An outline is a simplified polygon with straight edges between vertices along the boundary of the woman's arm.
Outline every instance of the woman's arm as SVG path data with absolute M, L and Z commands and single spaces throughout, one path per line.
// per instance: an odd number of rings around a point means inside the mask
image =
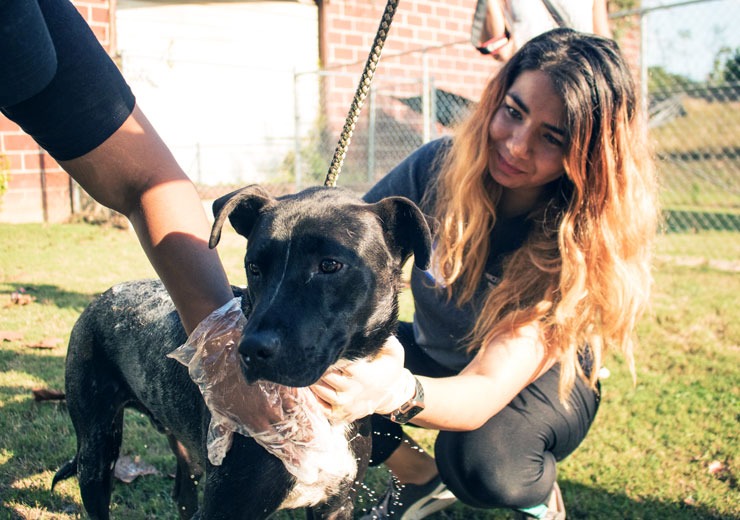
M 137 106 L 121 127 L 98 147 L 78 158 L 60 162 L 61 166 L 98 202 L 123 214 L 130 220 L 142 246 L 173 300 L 188 334 L 204 318 L 233 297 L 229 284 L 217 252 L 208 248 L 210 226 L 195 188 L 142 112 Z
M 452 431 L 470 431 L 478 428 L 507 405 L 517 394 L 554 364 L 540 338 L 537 326 L 532 324 L 520 328 L 508 335 L 499 337 L 480 350 L 468 366 L 457 375 L 443 378 L 418 377 L 424 389 L 425 409 L 410 421 L 414 424 L 428 428 Z M 403 365 L 403 350 L 397 341 L 388 341 L 380 353 L 373 361 L 357 361 L 338 369 L 331 368 L 312 389 L 324 406 L 329 417 L 335 420 L 351 421 L 372 413 L 387 414 L 410 400 L 415 394 L 414 376 Z
M 593 11 L 593 26 L 595 34 L 609 38 L 612 38 L 612 33 L 609 25 L 608 18 L 607 0 L 594 0 Z
M 485 54 L 489 54 L 498 61 L 504 62 L 509 60 L 514 52 L 514 45 L 508 30 L 503 6 L 506 0 L 488 0 L 486 16 L 481 36 L 481 43 L 479 49 L 484 48 L 481 52 Z
M 453 431 L 467 431 L 477 429 L 506 406 L 527 386 L 552 366 L 555 360 L 548 358 L 545 346 L 540 340 L 537 325 L 528 325 L 504 337 L 499 337 L 480 350 L 467 367 L 457 375 L 444 378 L 418 377 L 424 387 L 426 408 L 410 422 L 427 428 Z

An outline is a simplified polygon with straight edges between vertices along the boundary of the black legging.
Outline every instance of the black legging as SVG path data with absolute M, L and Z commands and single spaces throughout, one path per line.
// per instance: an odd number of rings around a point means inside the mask
M 566 409 L 558 398 L 559 367 L 556 365 L 527 387 L 509 404 L 479 429 L 466 432 L 440 432 L 435 443 L 435 459 L 442 479 L 459 500 L 468 505 L 481 508 L 527 508 L 545 503 L 556 479 L 556 463 L 572 453 L 585 437 L 598 409 L 599 395 L 578 377 L 569 400 L 570 407 Z M 410 323 L 402 323 L 397 336 L 405 348 L 405 365 L 412 373 L 433 377 L 443 377 L 455 374 L 432 360 L 415 344 Z M 373 439 L 372 466 L 384 462 L 401 442 L 402 427 L 376 414 L 373 418 Z

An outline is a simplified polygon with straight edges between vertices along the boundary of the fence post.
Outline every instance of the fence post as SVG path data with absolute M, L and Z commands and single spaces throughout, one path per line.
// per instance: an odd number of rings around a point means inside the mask
M 423 142 L 426 143 L 431 141 L 431 133 L 430 86 L 429 75 L 428 56 L 425 50 L 422 54 L 422 104 L 423 126 Z
M 645 117 L 647 122 L 649 106 L 649 88 L 648 84 L 649 80 L 647 58 L 648 47 L 647 20 L 647 12 L 639 12 L 640 20 L 640 89 L 643 117 Z
M 300 190 L 302 185 L 302 178 L 300 162 L 301 161 L 300 142 L 300 126 L 298 84 L 298 76 L 295 67 L 293 73 L 294 95 L 294 174 L 296 190 Z
M 367 182 L 373 185 L 375 174 L 375 143 L 376 121 L 376 115 L 375 111 L 376 103 L 376 91 L 375 86 L 371 84 L 369 89 L 368 106 L 369 119 L 368 124 L 367 160 Z
M 438 120 L 437 115 L 437 95 L 434 81 L 434 77 L 429 77 L 430 101 L 430 135 L 431 139 L 437 139 L 437 126 L 436 124 Z

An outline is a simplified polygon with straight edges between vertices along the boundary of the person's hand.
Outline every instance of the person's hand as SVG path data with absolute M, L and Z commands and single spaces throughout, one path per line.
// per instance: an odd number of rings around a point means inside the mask
M 321 403 L 329 420 L 334 423 L 343 422 L 350 422 L 374 413 L 387 414 L 399 407 L 415 395 L 415 380 L 410 371 L 404 368 L 404 349 L 396 337 L 390 336 L 375 358 L 345 362 L 341 361 L 329 368 L 318 382 L 310 387 Z
M 234 299 L 210 315 L 197 326 L 186 343 L 168 355 L 188 367 L 190 377 L 198 386 L 212 416 L 208 439 L 208 455 L 212 464 L 219 465 L 231 446 L 233 432 L 252 437 L 266 449 L 281 459 L 291 473 L 306 481 L 315 479 L 315 468 L 305 463 L 308 453 L 325 450 L 323 443 L 332 441 L 327 433 L 329 425 L 316 398 L 308 388 L 296 388 L 263 381 L 248 385 L 241 372 L 238 345 L 245 322 L 238 299 Z
M 261 381 L 253 384 L 248 384 L 241 371 L 238 347 L 244 322 L 243 317 L 237 321 L 230 316 L 225 316 L 222 323 L 213 323 L 206 335 L 200 338 L 199 351 L 189 365 L 191 378 L 200 385 L 206 403 L 211 411 L 215 411 L 247 429 L 251 435 L 267 432 L 298 412 L 298 389 Z
M 490 53 L 492 57 L 497 61 L 504 63 L 510 60 L 515 53 L 516 49 L 515 43 L 513 39 L 510 38 L 498 48 L 494 51 Z

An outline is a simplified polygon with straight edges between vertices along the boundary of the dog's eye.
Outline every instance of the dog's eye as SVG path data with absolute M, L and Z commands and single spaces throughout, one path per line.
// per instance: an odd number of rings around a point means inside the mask
M 329 259 L 323 259 L 320 263 L 319 267 L 321 272 L 325 274 L 330 274 L 338 272 L 343 266 L 343 264 L 335 260 Z
M 246 265 L 247 273 L 253 276 L 259 276 L 261 273 L 259 268 L 257 264 L 253 262 L 248 262 Z

